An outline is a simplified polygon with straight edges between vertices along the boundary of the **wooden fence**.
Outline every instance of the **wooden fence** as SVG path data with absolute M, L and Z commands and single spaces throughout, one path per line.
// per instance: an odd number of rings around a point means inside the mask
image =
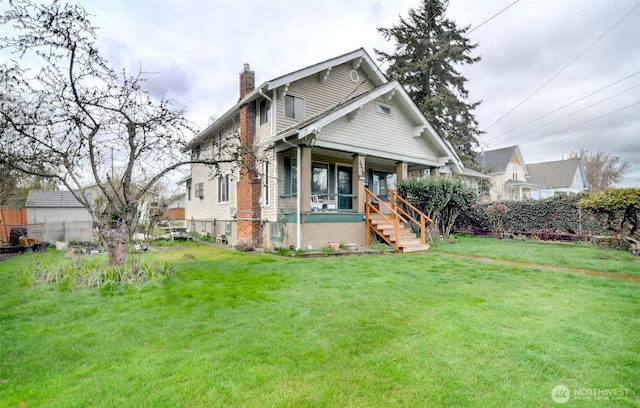
M 17 210 L 0 208 L 0 241 L 8 241 L 11 228 L 18 226 L 23 226 L 27 225 L 26 209 L 19 209 Z

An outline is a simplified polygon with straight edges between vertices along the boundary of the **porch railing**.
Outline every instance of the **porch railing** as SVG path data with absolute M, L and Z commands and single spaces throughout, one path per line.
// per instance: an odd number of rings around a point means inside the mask
M 414 226 L 418 227 L 420 239 L 422 245 L 426 244 L 427 221 L 432 223 L 432 220 L 410 203 L 396 193 L 395 191 L 391 190 L 390 199 L 388 203 L 383 200 L 368 189 L 365 188 L 365 211 L 366 233 L 365 242 L 368 247 L 371 243 L 370 231 L 372 229 L 391 246 L 399 250 L 403 246 L 401 234 L 401 223 L 408 224 L 412 232 Z M 371 214 L 376 214 L 385 222 L 389 225 L 393 226 L 395 234 L 395 240 L 380 231 L 372 222 Z

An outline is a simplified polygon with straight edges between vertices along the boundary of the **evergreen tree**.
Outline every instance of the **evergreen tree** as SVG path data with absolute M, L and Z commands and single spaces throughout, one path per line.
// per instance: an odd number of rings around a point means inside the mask
M 396 43 L 394 52 L 390 54 L 379 50 L 375 50 L 379 61 L 389 63 L 387 74 L 390 78 L 398 80 L 405 88 L 412 99 L 443 138 L 447 139 L 453 146 L 465 165 L 470 167 L 474 167 L 474 149 L 478 144 L 476 136 L 481 133 L 473 111 L 482 101 L 467 102 L 468 91 L 465 87 L 466 78 L 455 68 L 461 65 L 478 62 L 481 57 L 469 55 L 478 46 L 465 37 L 470 26 L 458 28 L 454 22 L 445 16 L 449 0 L 422 0 L 421 8 L 417 9 L 410 9 L 407 19 L 400 17 L 400 23 L 389 28 L 377 28 L 385 39 Z

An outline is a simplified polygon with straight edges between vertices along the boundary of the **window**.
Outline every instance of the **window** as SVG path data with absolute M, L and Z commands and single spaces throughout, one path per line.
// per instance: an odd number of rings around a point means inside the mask
M 312 195 L 327 196 L 328 194 L 328 175 L 329 171 L 328 164 L 322 163 L 312 162 Z
M 228 174 L 226 175 L 222 175 L 218 177 L 218 202 L 228 202 L 229 200 L 229 176 Z
M 191 198 L 191 185 L 189 185 L 191 184 L 187 185 L 187 197 L 190 202 Z
M 266 124 L 270 119 L 270 108 L 271 102 L 266 99 L 262 99 L 259 103 L 259 124 L 262 125 Z
M 512 167 L 512 179 L 514 180 L 518 180 L 518 166 L 514 164 Z
M 263 192 L 263 205 L 268 205 L 269 203 L 269 163 L 265 161 L 264 165 L 263 184 L 264 187 Z
M 297 159 L 293 158 L 284 158 L 284 174 L 285 172 L 284 180 L 284 193 L 287 195 L 297 195 Z
M 285 117 L 294 119 L 299 121 L 303 120 L 304 114 L 304 100 L 300 98 L 294 96 L 286 95 L 285 100 Z
M 194 151 L 194 156 L 196 160 L 200 159 L 201 157 L 201 145 L 197 145 Z
M 391 107 L 383 104 L 379 102 L 377 102 L 376 105 L 376 112 L 379 113 L 386 115 L 391 115 Z
M 195 197 L 202 199 L 204 197 L 203 190 L 203 183 L 197 183 L 195 186 Z
M 206 232 L 207 222 L 203 220 L 201 222 L 201 232 Z

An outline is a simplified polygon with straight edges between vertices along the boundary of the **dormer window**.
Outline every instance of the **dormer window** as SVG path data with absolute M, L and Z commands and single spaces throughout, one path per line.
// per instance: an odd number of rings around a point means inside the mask
M 389 116 L 391 115 L 391 107 L 387 105 L 377 102 L 376 105 L 376 112 L 382 114 Z
M 298 121 L 302 121 L 304 117 L 304 99 L 290 95 L 286 95 L 285 100 L 285 117 L 297 120 Z

